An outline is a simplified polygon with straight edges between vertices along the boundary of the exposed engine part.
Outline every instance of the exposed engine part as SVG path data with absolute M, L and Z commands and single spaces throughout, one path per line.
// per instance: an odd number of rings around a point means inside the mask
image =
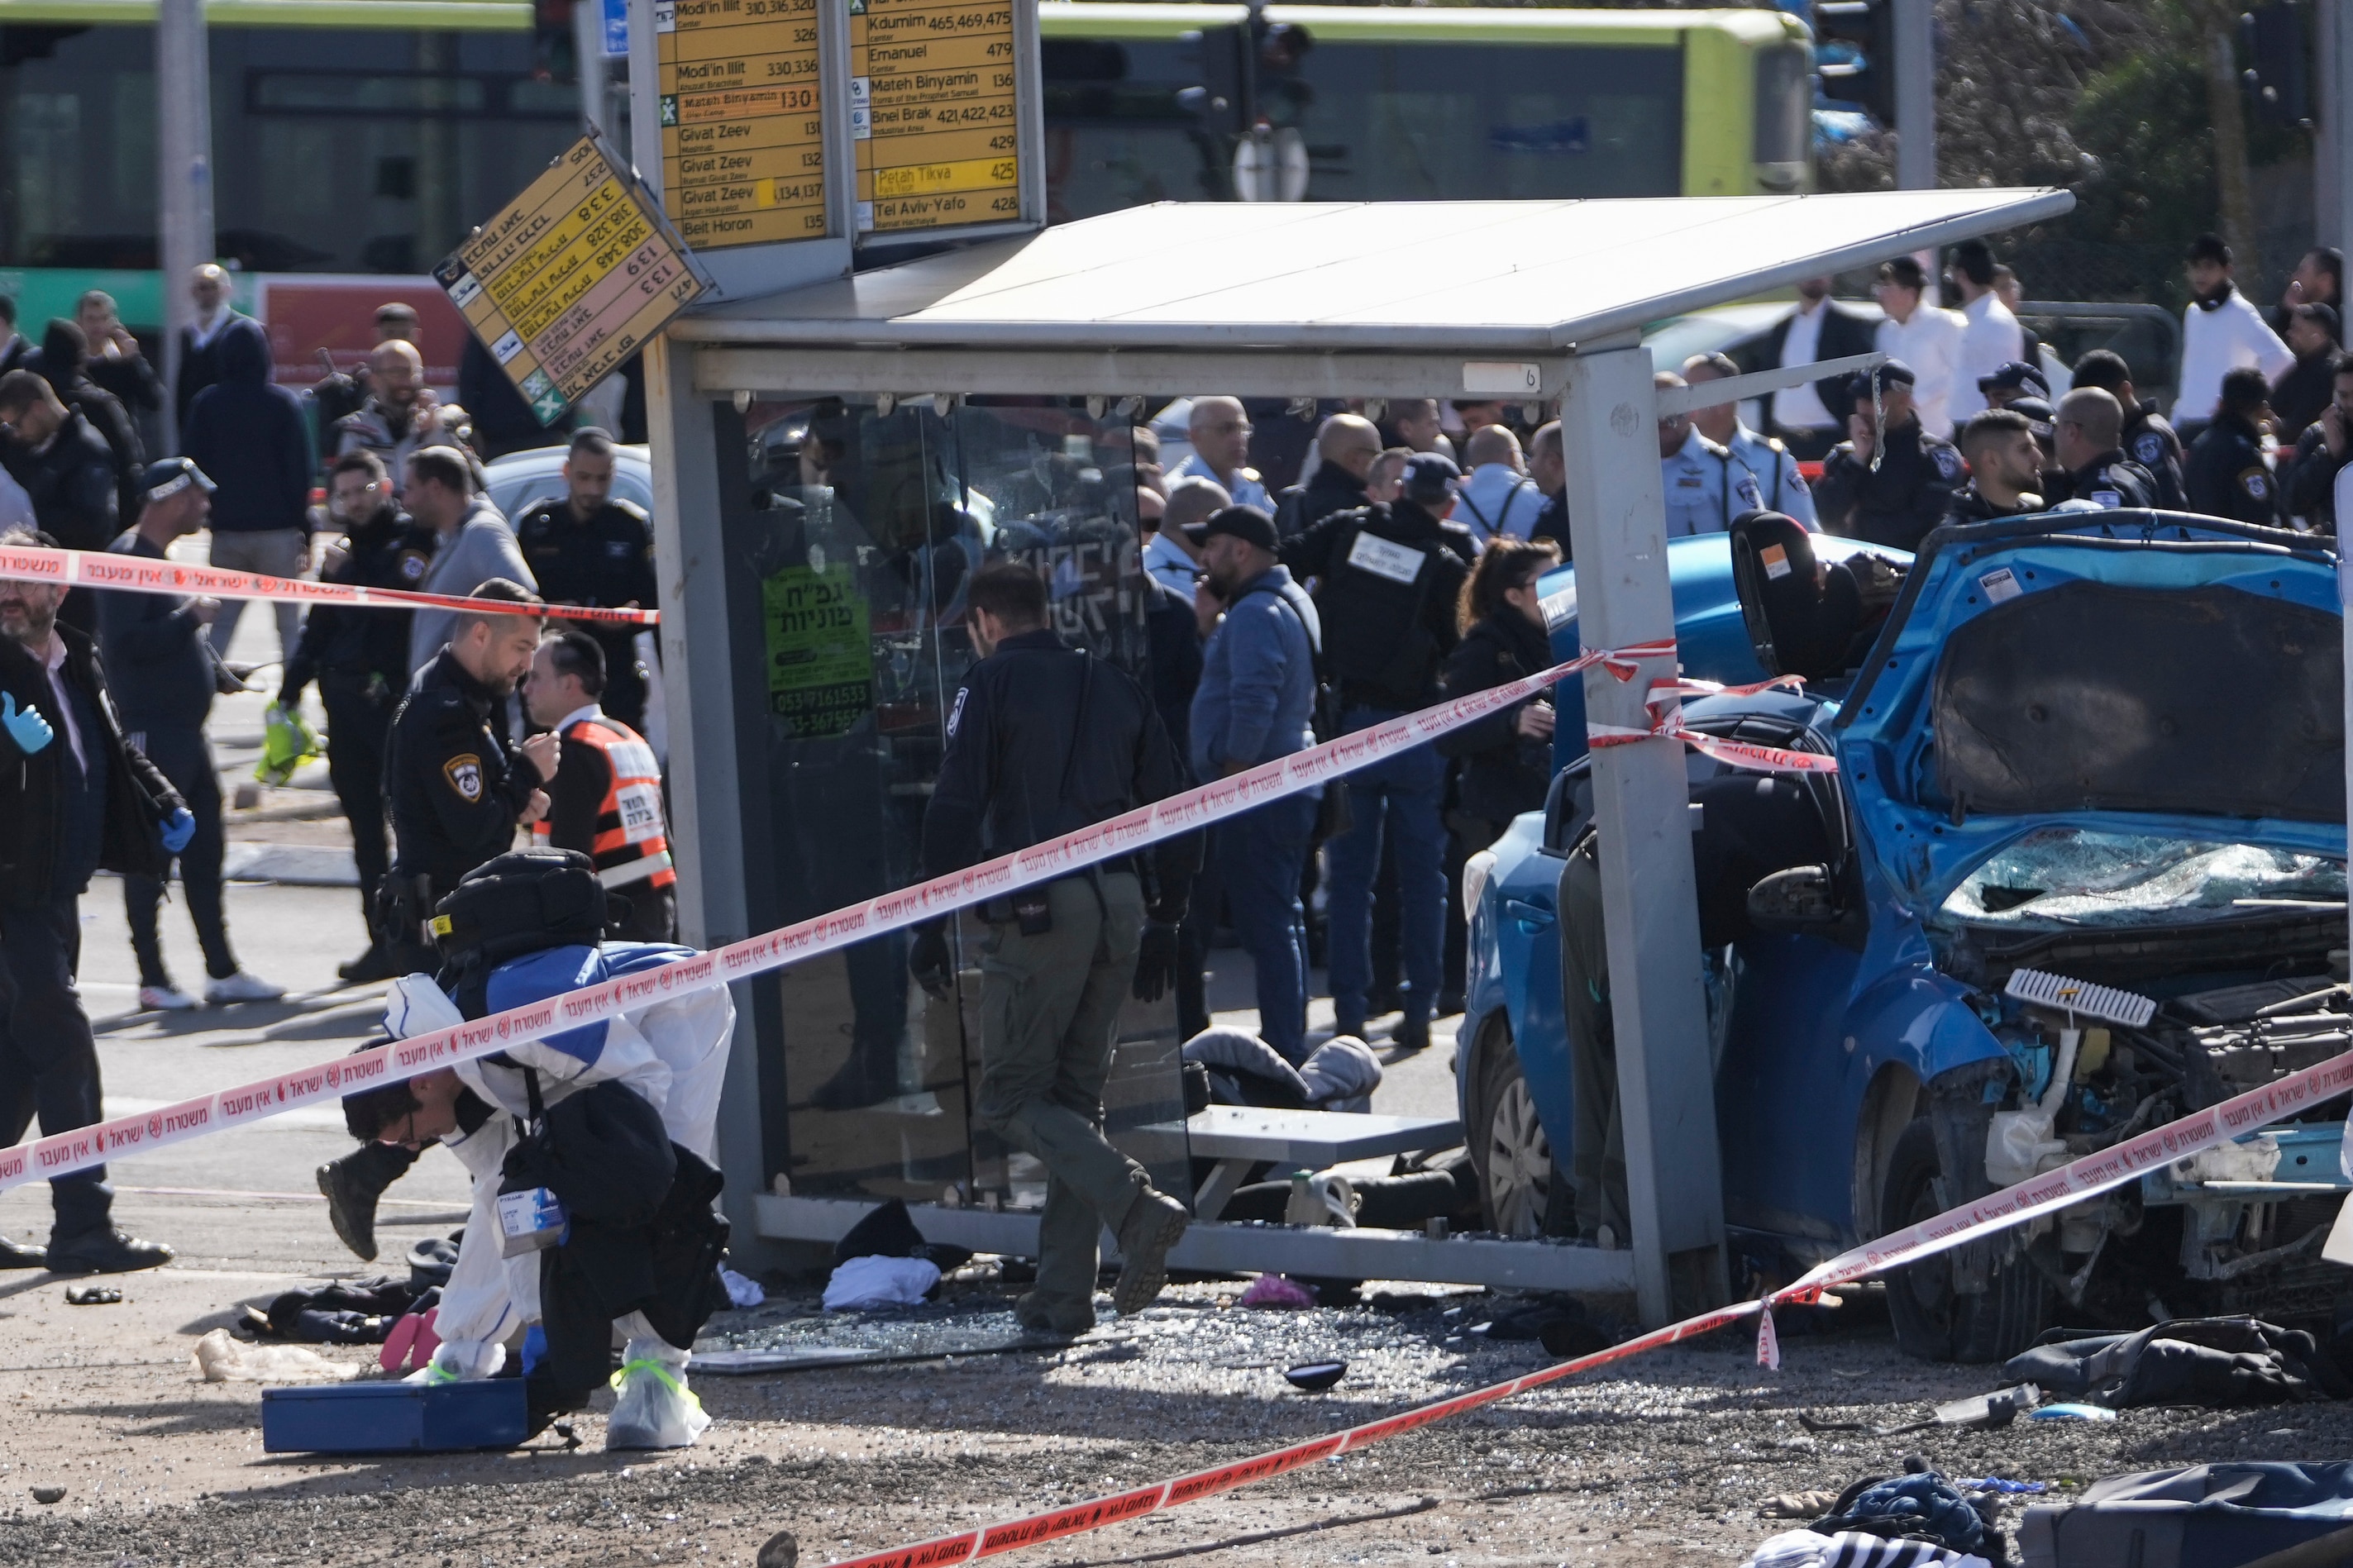
M 2072 1019 L 2085 1018 L 2137 1027 L 2147 1025 L 2158 1006 L 2151 997 L 2039 970 L 2021 968 L 2012 971 L 2005 985 L 2005 994 L 2013 999 L 2064 1014 Z

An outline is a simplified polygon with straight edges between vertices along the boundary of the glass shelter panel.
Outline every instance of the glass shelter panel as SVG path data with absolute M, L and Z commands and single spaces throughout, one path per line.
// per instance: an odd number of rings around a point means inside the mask
M 763 931 L 922 880 L 921 823 L 944 754 L 945 713 L 975 652 L 965 623 L 965 584 L 976 566 L 1004 556 L 1030 563 L 1049 580 L 1055 630 L 1145 681 L 1145 593 L 1126 424 L 1064 400 L 978 400 L 954 405 L 781 397 L 720 411 L 721 463 L 743 478 L 725 485 L 731 616 L 741 715 L 758 711 L 757 742 L 741 745 L 751 927 Z M 979 1068 L 980 921 L 967 913 L 957 934 L 959 980 L 955 997 L 936 1000 L 908 978 L 906 935 L 891 934 L 807 961 L 756 984 L 754 1010 L 769 1174 L 788 1176 L 792 1192 L 1034 1208 L 1044 1201 L 1044 1169 L 972 1121 Z M 1166 1191 L 1189 1191 L 1173 998 L 1126 1005 L 1105 1102 L 1110 1134 Z

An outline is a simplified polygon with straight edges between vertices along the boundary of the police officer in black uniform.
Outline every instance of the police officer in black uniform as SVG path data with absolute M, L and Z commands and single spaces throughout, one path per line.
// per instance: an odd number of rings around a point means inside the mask
M 411 616 L 408 611 L 322 603 L 310 608 L 299 645 L 284 668 L 278 704 L 286 713 L 295 713 L 303 690 L 315 678 L 328 719 L 330 779 L 352 830 L 364 921 L 372 931 L 369 948 L 337 972 L 347 984 L 389 979 L 396 973 L 375 925 L 379 889 L 388 867 L 384 783 L 386 747 L 392 719 L 414 673 L 405 667 Z M 328 553 L 320 576 L 326 583 L 363 587 L 415 590 L 420 585 L 435 548 L 435 534 L 408 517 L 393 500 L 390 479 L 375 453 L 360 449 L 335 459 L 329 472 L 329 510 L 346 531 Z
M 2269 385 L 2258 368 L 2242 367 L 2225 373 L 2216 415 L 2190 447 L 2184 480 L 2189 511 L 2264 526 L 2278 526 L 2278 491 L 2262 447 L 2260 430 L 2269 415 Z
M 511 751 L 505 738 L 506 702 L 531 667 L 543 628 L 536 614 L 460 612 L 446 644 L 401 702 L 392 722 L 385 764 L 386 791 L 395 844 L 394 861 L 380 893 L 377 932 L 396 973 L 433 972 L 439 964 L 425 925 L 437 901 L 476 868 L 512 849 L 516 830 L 545 816 L 551 805 L 543 785 L 556 775 L 562 742 L 553 732 L 536 733 Z M 373 1226 L 377 1198 L 415 1161 L 415 1152 L 400 1145 L 370 1143 L 316 1172 L 335 1233 L 364 1260 L 375 1257 Z M 474 590 L 470 598 L 537 606 L 542 601 L 511 580 L 494 578 Z
M 2112 350 L 2099 349 L 2087 352 L 2076 363 L 2072 377 L 2073 387 L 2097 387 L 2115 395 L 2125 412 L 2119 445 L 2126 455 L 2149 473 L 2156 484 L 2157 505 L 2162 510 L 2181 510 L 2186 505 L 2183 444 L 2174 429 L 2151 402 L 2138 399 L 2127 363 Z
M 1145 1170 L 1103 1138 L 1102 1097 L 1125 997 L 1155 1002 L 1175 980 L 1178 935 L 1200 850 L 1195 835 L 1014 891 L 980 908 L 989 929 L 981 981 L 981 1069 L 976 1116 L 1009 1142 L 1042 1161 L 1050 1173 L 1035 1288 L 1015 1304 L 1023 1325 L 1074 1334 L 1092 1325 L 1099 1231 L 1113 1230 L 1124 1259 L 1113 1301 L 1123 1316 L 1148 1305 L 1166 1280 L 1166 1256 L 1190 1219 L 1184 1205 L 1153 1188 Z M 1032 568 L 1001 560 L 975 572 L 965 589 L 968 624 L 980 656 L 952 700 L 940 775 L 923 823 L 923 868 L 934 877 L 1060 837 L 1176 793 L 1185 779 L 1152 700 L 1126 673 L 1064 643 L 1049 624 L 1045 583 Z M 911 973 L 934 997 L 951 996 L 955 969 L 943 926 L 919 929 L 908 954 Z
M 1408 461 L 1397 500 L 1333 514 L 1281 547 L 1280 559 L 1295 577 L 1317 579 L 1314 598 L 1322 626 L 1325 674 L 1338 685 L 1343 731 L 1365 729 L 1434 701 L 1444 661 L 1459 639 L 1458 603 L 1476 551 L 1467 529 L 1439 518 L 1459 470 L 1443 456 L 1421 453 Z M 1424 1047 L 1442 973 L 1446 894 L 1444 801 L 1449 763 L 1434 748 L 1418 748 L 1352 774 L 1345 782 L 1351 825 L 1327 845 L 1329 965 L 1339 1032 L 1362 1036 L 1373 991 L 1371 921 L 1384 838 L 1396 858 L 1401 964 L 1406 979 L 1396 1040 L 1409 1049 Z
M 1850 439 L 1831 450 L 1815 492 L 1818 519 L 1825 531 L 1885 546 L 1912 551 L 1943 519 L 1964 472 L 1960 454 L 1948 441 L 1923 430 L 1913 400 L 1914 371 L 1901 361 L 1889 360 L 1872 372 L 1859 374 L 1851 384 Z
M 2119 401 L 2101 388 L 2080 387 L 2069 392 L 2059 403 L 2053 423 L 2055 454 L 2061 476 L 2055 480 L 2046 479 L 2045 500 L 2052 507 L 2071 500 L 2104 509 L 2145 509 L 2156 507 L 2157 482 L 2145 468 L 2125 456 L 2119 447 L 2124 414 Z
M 515 534 L 542 595 L 554 605 L 655 608 L 657 595 L 650 522 L 639 507 L 610 497 L 616 463 L 614 441 L 601 429 L 587 426 L 574 434 L 563 470 L 568 491 L 565 499 L 543 501 L 527 510 L 515 521 Z M 607 683 L 600 703 L 607 714 L 642 732 L 647 695 L 646 674 L 637 658 L 635 626 L 589 622 L 583 626 L 604 647 Z

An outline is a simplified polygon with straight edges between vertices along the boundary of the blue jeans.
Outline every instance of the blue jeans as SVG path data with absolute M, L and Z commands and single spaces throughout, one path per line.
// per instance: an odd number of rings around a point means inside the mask
M 1319 810 L 1319 796 L 1310 793 L 1273 801 L 1222 824 L 1215 832 L 1218 864 L 1237 935 L 1255 964 L 1260 1037 L 1294 1066 L 1304 1060 L 1308 974 L 1303 910 L 1299 896 L 1302 874 Z
M 1430 1018 L 1442 972 L 1446 888 L 1442 809 L 1447 763 L 1433 747 L 1424 744 L 1348 775 L 1344 785 L 1349 793 L 1350 830 L 1327 843 L 1329 975 L 1338 1026 L 1345 1033 L 1362 1033 L 1371 977 L 1370 942 L 1373 892 L 1380 864 L 1385 833 L 1392 833 L 1399 898 L 1400 960 L 1406 984 L 1400 993 L 1408 1023 Z M 1345 731 L 1362 730 L 1398 715 L 1390 710 L 1357 707 L 1344 714 Z

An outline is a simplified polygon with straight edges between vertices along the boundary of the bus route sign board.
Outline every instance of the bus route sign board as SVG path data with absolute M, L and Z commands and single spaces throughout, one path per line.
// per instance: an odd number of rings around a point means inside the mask
M 1021 216 L 1019 173 L 1021 109 L 1017 91 L 1017 0 L 849 0 L 852 133 L 856 154 L 858 227 L 861 234 L 944 228 L 1018 220 Z
M 825 237 L 828 230 L 818 0 L 655 0 L 659 115 L 664 206 L 686 244 L 700 250 Z
M 521 392 L 543 425 L 550 424 L 703 292 L 703 285 L 633 176 L 622 170 L 594 137 L 584 137 L 434 270 L 436 280 Z

